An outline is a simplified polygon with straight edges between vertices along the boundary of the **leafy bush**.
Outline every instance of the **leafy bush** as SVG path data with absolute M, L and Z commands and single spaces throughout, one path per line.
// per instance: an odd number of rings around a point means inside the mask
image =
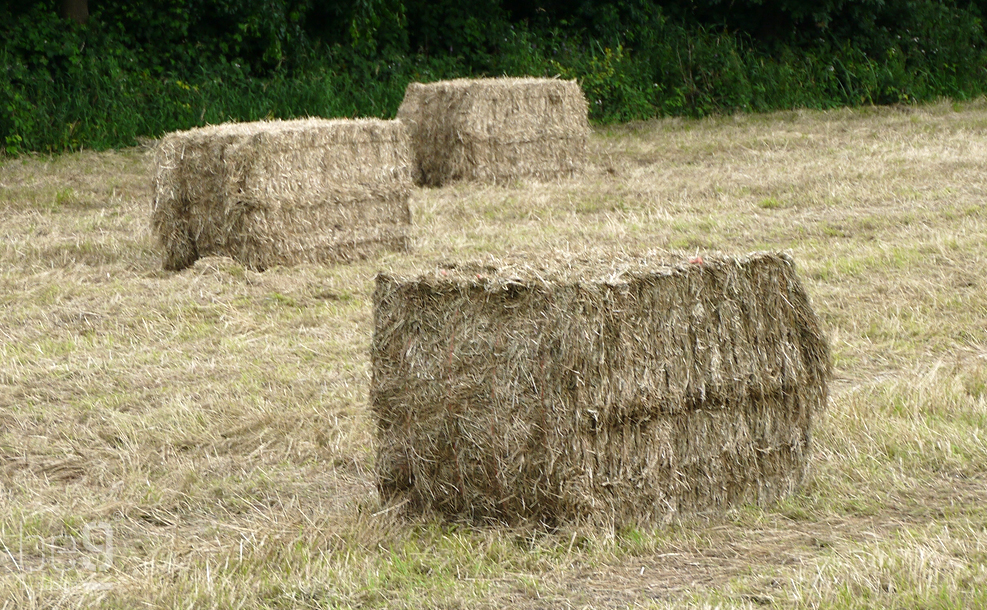
M 393 116 L 409 82 L 468 76 L 526 75 L 577 78 L 585 88 L 594 121 L 610 122 L 670 115 L 703 116 L 715 113 L 845 105 L 909 103 L 947 96 L 965 99 L 987 90 L 987 41 L 980 18 L 983 1 L 966 4 L 928 0 L 827 0 L 809 5 L 791 0 L 692 0 L 657 4 L 650 0 L 524 3 L 512 0 L 478 0 L 470 5 L 450 0 L 152 0 L 142 3 L 101 0 L 85 27 L 58 18 L 55 0 L 0 5 L 0 146 L 7 153 L 125 146 L 169 131 L 222 121 L 301 116 Z

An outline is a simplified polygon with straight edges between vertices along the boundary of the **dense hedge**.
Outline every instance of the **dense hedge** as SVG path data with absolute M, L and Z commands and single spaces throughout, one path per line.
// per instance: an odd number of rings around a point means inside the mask
M 59 17 L 59 0 L 0 3 L 0 146 L 10 153 L 124 146 L 177 129 L 221 121 L 300 116 L 393 116 L 408 82 L 481 75 L 556 75 L 579 80 L 590 100 L 593 120 L 607 122 L 670 115 L 701 116 L 713 113 L 923 101 L 940 97 L 967 98 L 987 91 L 987 39 L 980 19 L 987 0 L 971 3 L 925 0 L 705 0 L 653 1 L 475 0 L 470 3 L 448 0 L 152 0 L 136 3 L 119 0 L 90 0 L 91 17 L 84 26 Z

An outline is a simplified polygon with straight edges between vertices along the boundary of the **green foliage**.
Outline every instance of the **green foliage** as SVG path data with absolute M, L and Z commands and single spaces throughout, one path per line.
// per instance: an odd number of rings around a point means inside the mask
M 27 12 L 6 33 L 6 43 L 0 50 L 4 74 L 0 82 L 0 108 L 6 111 L 0 117 L 0 133 L 8 153 L 15 153 L 21 150 L 57 150 L 77 148 L 89 141 L 92 126 L 78 117 L 79 108 L 93 107 L 113 116 L 123 99 L 116 92 L 126 90 L 134 55 L 121 46 L 97 52 L 103 37 L 101 32 L 72 27 L 52 13 L 36 6 Z
M 987 39 L 981 23 L 981 5 L 929 0 L 829 0 L 808 4 L 787 0 L 700 0 L 656 3 L 651 0 L 519 3 L 508 0 L 478 0 L 473 3 L 415 0 L 156 0 L 140 3 L 100 0 L 85 27 L 59 18 L 55 0 L 37 0 L 15 6 L 0 4 L 0 148 L 8 154 L 122 146 L 170 131 L 221 121 L 302 116 L 393 116 L 408 83 L 464 76 L 531 75 L 579 79 L 590 102 L 593 121 L 612 122 L 669 115 L 702 116 L 717 113 L 847 105 L 910 103 L 942 97 L 969 98 L 987 91 Z

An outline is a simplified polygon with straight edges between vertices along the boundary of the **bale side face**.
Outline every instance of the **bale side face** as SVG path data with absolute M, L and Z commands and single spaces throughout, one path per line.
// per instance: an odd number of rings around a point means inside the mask
M 371 401 L 378 424 L 378 484 L 384 499 L 408 500 L 412 508 L 432 508 L 453 518 L 473 519 L 658 523 L 672 515 L 751 502 L 767 503 L 792 492 L 804 478 L 813 414 L 825 406 L 829 369 L 828 348 L 789 259 L 774 254 L 676 267 L 649 264 L 614 280 L 577 279 L 579 274 L 521 274 L 490 270 L 447 270 L 408 280 L 379 275 L 375 298 Z
M 161 140 L 155 154 L 155 195 L 150 223 L 165 251 L 165 268 L 180 269 L 191 265 L 198 256 L 227 255 L 254 269 L 301 262 L 342 261 L 374 255 L 382 249 L 407 248 L 407 228 L 410 224 L 410 150 L 405 127 L 396 121 L 307 119 L 303 120 L 220 125 L 171 134 Z
M 415 179 L 418 183 L 436 186 L 452 181 L 463 180 L 498 182 L 524 177 L 551 179 L 570 176 L 579 171 L 584 163 L 589 130 L 586 98 L 576 82 L 551 79 L 460 79 L 427 84 L 411 83 L 396 117 L 409 125 L 415 168 Z

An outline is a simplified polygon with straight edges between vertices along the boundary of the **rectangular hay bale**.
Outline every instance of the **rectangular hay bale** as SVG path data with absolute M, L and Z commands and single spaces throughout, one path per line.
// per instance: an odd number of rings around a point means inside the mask
M 408 201 L 412 190 L 408 133 L 399 121 L 309 119 L 222 124 L 168 134 L 159 141 L 154 153 L 154 197 L 151 216 L 152 229 L 164 251 L 164 268 L 175 270 L 187 267 L 203 256 L 226 255 L 253 269 L 304 262 L 334 262 L 369 257 L 384 249 L 406 250 L 411 219 Z
M 415 180 L 418 184 L 437 186 L 453 181 L 503 182 L 522 177 L 549 179 L 568 177 L 581 170 L 585 160 L 589 128 L 587 115 L 588 105 L 580 86 L 574 81 L 540 78 L 485 78 L 481 79 L 457 79 L 426 84 L 410 83 L 396 117 L 408 125 L 414 159 Z
M 654 253 L 643 256 L 557 261 L 546 268 L 513 264 L 452 266 L 407 279 L 379 273 L 374 298 L 371 405 L 377 424 L 379 489 L 384 501 L 405 502 L 412 511 L 435 510 L 452 518 L 472 520 L 659 524 L 672 516 L 751 502 L 767 503 L 791 493 L 805 478 L 812 418 L 825 406 L 830 365 L 828 345 L 789 256 L 764 252 L 740 258 L 716 257 L 697 264 L 672 264 Z

